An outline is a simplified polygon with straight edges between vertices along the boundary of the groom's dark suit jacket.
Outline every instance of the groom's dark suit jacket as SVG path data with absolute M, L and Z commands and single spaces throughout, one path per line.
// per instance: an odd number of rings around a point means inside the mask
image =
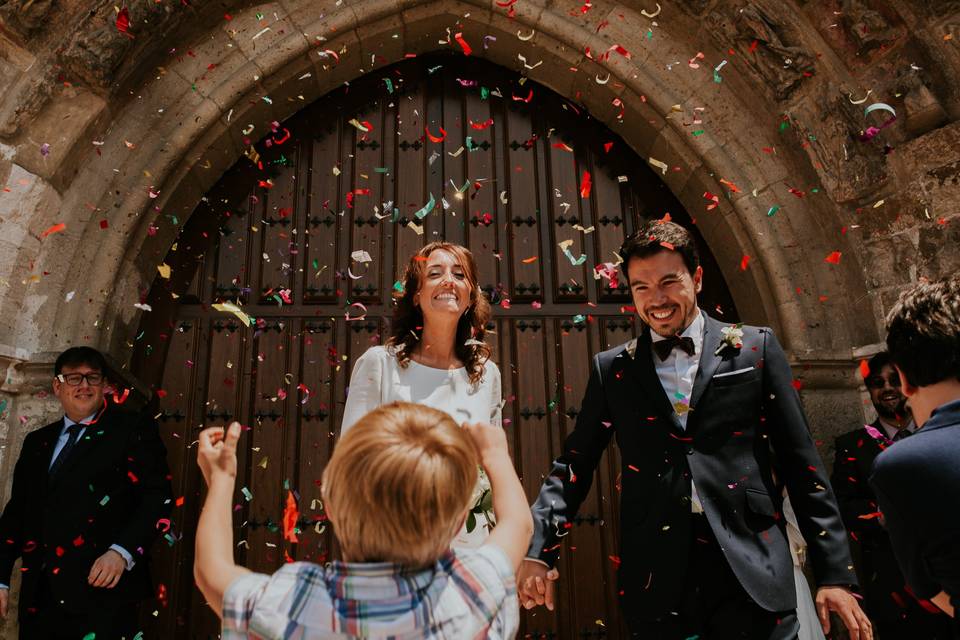
M 63 423 L 62 419 L 27 434 L 15 468 L 11 497 L 0 517 L 0 581 L 8 584 L 16 557 L 22 557 L 20 604 L 21 617 L 29 609 L 37 606 L 41 580 L 45 580 L 47 591 L 68 610 L 77 613 L 94 611 L 99 607 L 117 607 L 133 603 L 152 595 L 147 552 L 163 526 L 157 522 L 171 513 L 171 488 L 165 448 L 154 420 L 109 407 L 96 423 L 88 426 L 51 483 L 48 470 Z M 88 586 L 87 579 L 91 566 L 113 543 L 125 548 L 136 561 L 133 568 L 124 572 L 116 587 L 109 589 Z
M 843 524 L 824 466 L 810 435 L 786 358 L 771 329 L 743 326 L 742 348 L 720 347 L 722 323 L 706 316 L 702 354 L 690 401 L 691 409 L 685 431 L 681 426 L 655 372 L 648 328 L 635 340 L 595 356 L 583 403 L 575 425 L 533 505 L 535 531 L 528 555 L 554 565 L 559 553 L 559 544 L 591 486 L 594 471 L 611 438 L 616 437 L 620 453 L 622 474 L 619 585 L 624 609 L 639 617 L 654 619 L 673 609 L 681 596 L 686 575 L 691 539 L 691 477 L 695 484 L 709 522 L 735 575 L 751 598 L 768 611 L 785 611 L 796 607 L 793 567 L 781 513 L 781 492 L 774 480 L 771 447 L 776 456 L 776 476 L 787 488 L 803 534 L 818 585 L 856 585 L 856 581 Z

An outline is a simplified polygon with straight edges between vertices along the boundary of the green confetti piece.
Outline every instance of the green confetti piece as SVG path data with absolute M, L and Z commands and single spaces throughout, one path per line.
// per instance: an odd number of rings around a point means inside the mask
M 692 134 L 694 137 L 698 137 L 704 134 L 705 132 L 704 130 L 700 129 L 701 130 L 696 130 L 692 132 Z
M 652 39 L 653 35 L 652 29 L 648 29 L 648 31 L 646 35 L 647 39 L 650 40 Z
M 319 263 L 317 259 L 314 259 L 312 262 L 312 266 L 314 270 L 320 269 L 319 268 Z
M 86 634 L 83 638 L 83 640 L 95 640 L 96 636 L 96 632 L 91 632 Z
M 242 487 L 241 492 L 245 498 L 248 502 L 252 501 L 253 497 L 253 495 L 247 487 Z
M 788 120 L 784 120 L 780 123 L 779 127 L 779 131 L 783 131 L 788 128 L 789 128 L 790 125 Z
M 392 82 L 390 78 L 384 78 L 384 81 L 386 85 L 387 90 L 391 95 L 394 91 L 394 90 Z
M 480 92 L 482 100 L 486 100 L 489 96 L 491 92 L 490 91 L 487 87 L 481 86 Z
M 164 534 L 164 538 L 167 542 L 170 547 L 173 547 L 176 543 L 176 539 L 172 534 L 168 532 L 168 533 Z
M 374 172 L 375 170 L 375 173 L 385 174 L 389 172 L 389 169 L 386 167 L 375 167 Z
M 720 83 L 722 82 L 722 78 L 719 73 L 718 71 L 714 70 L 713 75 L 713 79 L 715 83 Z
M 581 324 L 586 322 L 586 316 L 581 314 L 576 314 L 578 315 L 573 316 L 573 320 L 574 324 Z
M 431 192 L 429 200 L 425 205 L 414 214 L 417 219 L 423 219 L 434 207 L 436 203 L 434 195 Z
M 396 291 L 402 293 L 404 290 L 404 286 L 402 282 L 398 280 L 394 283 L 393 288 Z
M 6 409 L 8 402 L 6 399 L 2 399 L 4 400 L 0 400 L 0 414 L 2 414 Z
M 774 205 L 769 208 L 767 212 L 767 217 L 771 217 L 781 208 L 780 205 Z
M 108 503 L 110 499 L 109 495 L 105 495 L 101 500 L 100 502 L 100 506 L 104 506 Z

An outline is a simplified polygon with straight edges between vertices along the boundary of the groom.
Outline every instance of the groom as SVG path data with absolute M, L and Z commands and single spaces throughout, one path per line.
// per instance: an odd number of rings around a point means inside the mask
M 559 547 L 591 485 L 594 471 L 611 438 L 616 436 L 621 460 L 621 498 L 619 591 L 622 611 L 634 638 L 796 638 L 799 626 L 793 568 L 780 507 L 783 484 L 787 487 L 819 586 L 816 601 L 821 624 L 829 632 L 829 610 L 838 613 L 855 640 L 872 638 L 870 623 L 849 591 L 856 583 L 842 521 L 824 467 L 811 438 L 784 352 L 769 328 L 729 326 L 710 317 L 697 307 L 696 297 L 702 286 L 702 270 L 692 236 L 682 227 L 669 221 L 647 222 L 619 250 L 634 302 L 645 325 L 639 338 L 595 356 L 579 416 L 532 509 L 536 531 L 518 577 L 521 603 L 527 608 L 546 603 L 551 610 Z

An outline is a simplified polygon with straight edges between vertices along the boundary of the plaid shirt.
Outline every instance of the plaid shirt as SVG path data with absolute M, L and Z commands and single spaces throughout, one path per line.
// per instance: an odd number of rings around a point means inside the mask
M 489 638 L 495 640 L 515 638 L 519 624 L 519 609 L 513 568 L 503 551 L 492 544 L 475 549 L 459 549 L 447 553 L 428 569 L 410 570 L 391 563 L 333 563 L 326 567 L 304 562 L 287 564 L 271 576 L 251 573 L 236 579 L 223 595 L 222 640 L 248 638 L 307 640 L 317 638 L 350 637 L 463 640 Z

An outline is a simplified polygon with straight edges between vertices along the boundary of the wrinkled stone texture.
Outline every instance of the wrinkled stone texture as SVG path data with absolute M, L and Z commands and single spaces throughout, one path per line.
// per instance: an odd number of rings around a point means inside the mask
M 936 278 L 960 269 L 960 1 L 661 0 L 661 14 L 647 18 L 657 3 L 567 0 L 520 0 L 507 9 L 490 0 L 300 0 L 196 2 L 133 0 L 122 4 L 130 16 L 126 34 L 117 28 L 118 4 L 104 0 L 0 0 L 0 354 L 18 367 L 49 367 L 50 354 L 75 343 L 93 343 L 125 363 L 140 319 L 132 304 L 149 286 L 176 233 L 203 195 L 246 149 L 242 128 L 254 123 L 257 132 L 368 71 L 414 54 L 444 49 L 449 28 L 477 44 L 488 33 L 498 40 L 473 54 L 526 74 L 586 108 L 626 141 L 643 159 L 654 157 L 672 168 L 663 179 L 697 220 L 747 321 L 774 326 L 797 366 L 814 431 L 826 443 L 865 413 L 854 373 L 857 360 L 880 347 L 884 316 L 903 289 L 921 277 Z M 40 425 L 33 390 L 8 378 L 0 392 L 9 402 L 4 416 L 0 468 L 6 480 L 20 442 L 9 434 Z M 897 118 L 882 110 L 864 116 L 865 106 L 881 101 L 896 109 Z M 719 208 L 705 212 L 704 191 L 721 195 Z M 59 222 L 66 230 L 42 238 L 43 231 Z M 834 251 L 842 252 L 839 265 L 823 261 Z M 743 255 L 753 257 L 746 273 L 738 268 Z M 526 71 L 518 55 L 541 65 Z M 609 52 L 617 44 L 631 55 Z

